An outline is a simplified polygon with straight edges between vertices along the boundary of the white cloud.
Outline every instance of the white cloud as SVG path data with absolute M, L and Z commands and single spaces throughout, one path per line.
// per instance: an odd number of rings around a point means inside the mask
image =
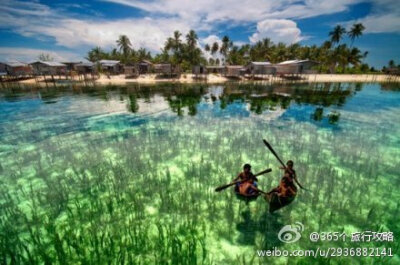
M 2 4 L 0 6 L 0 11 L 3 12 L 3 11 L 19 15 L 25 15 L 46 16 L 51 16 L 54 14 L 53 13 L 49 7 L 45 5 L 38 3 L 32 1 L 32 2 L 15 1 L 11 0 L 2 0 Z
M 172 35 L 174 30 L 178 30 L 185 34 L 194 26 L 187 21 L 185 21 L 180 18 L 167 18 L 163 17 L 155 18 L 147 17 L 124 19 L 110 20 L 78 19 L 65 15 L 61 14 L 56 10 L 48 11 L 48 7 L 40 4 L 33 4 L 11 1 L 7 1 L 0 9 L 0 28 L 10 29 L 24 36 L 39 38 L 53 38 L 58 45 L 71 48 L 75 47 L 90 46 L 88 47 L 99 46 L 105 48 L 116 47 L 116 41 L 121 34 L 127 35 L 135 48 L 144 47 L 153 51 L 159 51 L 168 37 Z M 19 3 L 14 6 L 13 3 Z
M 196 25 L 196 29 L 205 28 L 212 28 L 220 22 L 230 25 L 235 25 L 241 23 L 250 23 L 259 22 L 269 19 L 290 19 L 288 20 L 307 18 L 337 13 L 349 10 L 350 6 L 364 2 L 372 3 L 371 14 L 361 20 L 367 27 L 366 32 L 376 33 L 377 32 L 400 32 L 400 6 L 398 0 L 306 0 L 302 1 L 294 0 L 227 0 L 223 1 L 207 0 L 187 1 L 189 0 L 154 0 L 150 1 L 134 0 L 103 0 L 133 7 L 146 11 L 150 14 L 155 14 L 172 16 L 181 18 L 188 21 L 192 21 Z
M 213 55 L 211 53 L 204 50 L 204 46 L 207 44 L 211 47 L 215 42 L 218 43 L 219 47 L 221 47 L 222 42 L 221 38 L 215 35 L 210 35 L 205 38 L 199 40 L 201 41 L 199 41 L 202 46 L 202 48 L 201 48 L 207 60 L 211 59 L 210 58 L 222 60 L 222 55 L 218 53 L 218 52 Z
M 61 51 L 52 51 L 41 49 L 18 48 L 10 47 L 0 47 L 0 61 L 13 61 L 30 62 L 38 59 L 40 54 L 48 54 L 53 57 L 55 61 L 83 61 L 82 57 L 77 54 L 71 52 Z
M 106 20 L 97 16 L 90 17 L 70 13 L 64 8 L 49 7 L 36 1 L 3 0 L 0 9 L 0 28 L 13 31 L 25 36 L 34 37 L 38 39 L 53 38 L 58 45 L 71 48 L 86 48 L 96 46 L 107 48 L 115 47 L 118 36 L 125 33 L 130 39 L 135 48 L 144 47 L 152 51 L 158 52 L 163 45 L 167 37 L 171 36 L 175 29 L 185 33 L 190 29 L 194 29 L 210 35 L 199 42 L 203 45 L 207 43 L 211 44 L 215 41 L 220 42 L 219 37 L 212 33 L 222 25 L 228 27 L 238 25 L 257 25 L 256 30 L 249 38 L 252 43 L 265 37 L 269 37 L 276 42 L 295 43 L 305 38 L 293 20 L 340 12 L 348 9 L 350 5 L 365 1 L 370 1 L 373 7 L 370 15 L 360 20 L 367 27 L 366 32 L 400 32 L 400 6 L 396 0 L 305 0 L 300 2 L 296 0 L 227 0 L 223 1 L 207 0 L 190 1 L 186 0 L 102 0 L 141 9 L 148 17 L 135 17 L 123 19 Z M 84 8 L 90 9 L 90 5 Z
M 216 42 L 217 42 L 219 46 L 220 44 L 221 46 L 222 42 L 221 38 L 216 35 L 211 35 L 207 36 L 207 37 L 200 40 L 200 43 L 204 45 L 208 44 L 210 47 Z
M 239 47 L 243 45 L 248 44 L 248 42 L 242 41 L 234 41 L 233 44 L 234 46 L 238 46 Z
M 370 1 L 368 0 L 334 0 L 336 1 L 328 0 L 305 0 L 304 2 L 294 1 L 283 1 L 280 9 L 270 11 L 269 18 L 284 19 L 295 19 L 308 18 L 317 16 L 322 15 L 332 14 L 348 10 L 350 5 L 353 5 L 361 2 Z
M 251 43 L 254 43 L 263 39 L 267 37 L 271 39 L 272 41 L 277 42 L 282 42 L 290 44 L 300 41 L 302 39 L 301 32 L 296 23 L 293 21 L 285 19 L 267 19 L 257 23 L 257 31 L 253 35 L 249 37 Z
M 347 24 L 352 24 L 353 22 L 362 23 L 366 28 L 365 32 L 368 33 L 400 33 L 400 16 L 397 16 L 393 14 L 389 14 L 385 15 L 381 14 L 383 15 L 374 15 L 368 16 L 362 19 L 349 23 Z
M 152 13 L 157 13 L 171 15 L 176 15 L 185 18 L 200 18 L 205 22 L 233 21 L 240 22 L 254 22 L 269 18 L 299 18 L 310 17 L 325 14 L 330 14 L 346 10 L 349 5 L 364 1 L 362 0 L 306 0 L 301 2 L 294 0 L 283 0 L 279 1 L 273 0 L 226 0 L 222 1 L 208 0 L 199 0 L 195 1 L 181 0 L 154 0 L 150 1 L 134 0 L 102 0 L 109 2 L 117 3 L 133 7 Z
M 134 48 L 145 47 L 153 51 L 159 51 L 163 45 L 167 37 L 171 36 L 174 30 L 178 30 L 184 33 L 190 30 L 190 26 L 179 21 L 171 19 L 166 20 L 164 19 L 141 18 L 139 19 L 130 19 L 111 21 L 88 21 L 73 19 L 64 20 L 56 27 L 49 27 L 46 25 L 38 25 L 28 26 L 22 30 L 26 33 L 43 34 L 49 36 L 54 37 L 58 45 L 69 47 L 75 47 L 81 45 L 108 47 L 116 46 L 116 41 L 121 34 L 125 34 L 129 37 Z
M 376 0 L 375 4 L 372 9 L 370 14 L 363 18 L 357 20 L 345 22 L 345 24 L 349 27 L 354 23 L 362 23 L 366 28 L 364 33 L 400 33 L 400 5 L 398 0 Z
M 34 36 L 38 38 L 48 37 L 54 38 L 57 44 L 68 47 L 91 46 L 98 45 L 104 47 L 115 46 L 115 41 L 121 33 L 129 36 L 135 47 L 144 47 L 157 52 L 164 43 L 166 38 L 171 35 L 174 30 L 185 32 L 192 28 L 198 31 L 210 32 L 222 23 L 230 25 L 241 23 L 266 23 L 277 17 L 284 19 L 288 17 L 294 18 L 312 16 L 345 10 L 348 5 L 360 0 L 337 0 L 334 5 L 328 0 L 317 1 L 313 0 L 307 0 L 301 5 L 293 0 L 276 1 L 270 0 L 228 0 L 224 1 L 206 0 L 191 1 L 183 0 L 156 0 L 150 1 L 128 0 L 103 0 L 137 8 L 146 12 L 148 17 L 131 18 L 127 19 L 106 20 L 77 18 L 70 14 L 66 14 L 64 10 L 51 8 L 38 2 L 26 2 L 14 0 L 4 0 L 0 10 L 0 27 L 7 28 L 26 36 Z M 290 41 L 297 41 L 300 37 L 297 28 L 282 27 L 273 31 L 280 39 L 288 37 Z M 262 29 L 251 38 L 263 35 Z M 295 36 L 289 36 L 291 31 Z

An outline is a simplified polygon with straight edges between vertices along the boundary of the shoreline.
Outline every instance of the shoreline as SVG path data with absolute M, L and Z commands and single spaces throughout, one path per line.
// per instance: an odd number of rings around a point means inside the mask
M 229 82 L 242 82 L 273 83 L 313 83 L 336 82 L 379 82 L 387 82 L 400 83 L 400 76 L 387 75 L 379 74 L 380 75 L 372 74 L 315 74 L 295 76 L 292 78 L 283 78 L 275 76 L 271 76 L 266 79 L 258 79 L 256 80 L 243 78 L 235 79 L 229 79 L 220 75 L 209 74 L 206 79 L 196 79 L 193 74 L 182 74 L 180 78 L 166 78 L 158 79 L 154 74 L 150 74 L 139 76 L 138 78 L 126 79 L 124 74 L 107 77 L 106 75 L 100 75 L 100 78 L 93 80 L 66 79 L 56 79 L 55 84 L 70 84 L 71 82 L 84 84 L 89 82 L 101 85 L 120 85 L 132 83 L 145 84 L 170 83 L 206 83 L 213 84 Z M 36 79 L 35 78 L 13 82 L 8 82 L 8 84 L 16 83 L 30 85 L 45 85 L 55 83 L 51 81 L 45 82 L 43 77 Z

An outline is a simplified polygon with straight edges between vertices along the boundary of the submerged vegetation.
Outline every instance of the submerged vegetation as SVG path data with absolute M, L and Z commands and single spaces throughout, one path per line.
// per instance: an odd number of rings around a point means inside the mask
M 222 86 L 165 84 L 156 86 L 100 87 L 83 87 L 30 90 L 8 89 L 0 92 L 0 264 L 290 264 L 327 264 L 327 259 L 304 257 L 288 261 L 283 257 L 259 258 L 256 250 L 278 247 L 282 249 L 313 249 L 320 247 L 392 247 L 394 256 L 377 258 L 343 257 L 330 260 L 329 264 L 395 264 L 399 262 L 397 237 L 399 233 L 400 194 L 396 188 L 399 183 L 397 164 L 399 160 L 400 115 L 398 90 L 377 85 L 343 84 L 281 84 L 268 86 L 228 83 Z M 277 162 L 261 143 L 262 138 L 267 138 L 284 159 L 294 159 L 299 180 L 312 192 L 300 192 L 294 203 L 271 216 L 264 200 L 259 199 L 246 205 L 230 191 L 215 193 L 214 188 L 233 179 L 245 162 L 251 162 L 255 172 L 272 167 L 272 173 L 259 177 L 259 184 L 265 191 L 276 186 L 280 176 Z M 311 243 L 306 235 L 313 231 L 351 232 L 364 231 L 392 231 L 395 235 L 395 243 L 357 243 L 347 242 Z M 283 226 L 298 221 L 304 224 L 304 235 L 297 243 L 286 244 L 278 240 L 277 234 Z M 372 98 L 377 103 L 373 106 L 366 104 Z

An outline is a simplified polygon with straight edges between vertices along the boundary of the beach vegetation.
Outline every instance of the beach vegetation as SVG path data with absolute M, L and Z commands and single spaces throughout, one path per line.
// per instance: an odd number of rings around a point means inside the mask
M 129 38 L 125 35 L 121 35 L 116 42 L 117 48 L 107 52 L 98 47 L 92 49 L 88 52 L 87 59 L 93 62 L 103 59 L 113 59 L 122 61 L 124 63 L 131 63 L 138 62 L 142 60 L 149 60 L 155 63 L 171 63 L 172 65 L 179 66 L 182 71 L 186 72 L 191 71 L 192 67 L 199 64 L 210 65 L 245 65 L 252 61 L 268 61 L 272 63 L 277 63 L 288 60 L 301 59 L 307 59 L 319 62 L 319 65 L 313 68 L 320 73 L 346 73 L 351 74 L 376 72 L 376 69 L 372 69 L 364 60 L 368 55 L 368 51 L 362 50 L 354 45 L 355 40 L 361 37 L 365 29 L 364 25 L 360 23 L 355 23 L 347 31 L 345 27 L 337 24 L 328 35 L 329 39 L 320 45 L 303 45 L 299 43 L 287 44 L 282 42 L 274 43 L 271 39 L 267 37 L 255 43 L 251 44 L 236 45 L 230 37 L 226 35 L 222 37 L 221 41 L 207 44 L 202 49 L 196 32 L 192 30 L 185 34 L 179 31 L 173 32 L 172 36 L 167 38 L 159 53 L 153 53 L 146 49 L 138 47 L 134 49 Z

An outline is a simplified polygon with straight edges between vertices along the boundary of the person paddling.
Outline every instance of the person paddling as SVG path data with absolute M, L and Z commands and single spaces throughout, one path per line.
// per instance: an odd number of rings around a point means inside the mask
M 284 170 L 284 174 L 280 182 L 279 186 L 271 190 L 268 194 L 270 197 L 274 193 L 276 193 L 280 198 L 285 197 L 285 198 L 292 197 L 296 196 L 297 192 L 297 188 L 295 184 L 293 183 L 296 183 L 300 188 L 304 189 L 304 188 L 299 182 L 297 178 L 296 173 L 293 167 L 294 165 L 293 161 L 289 160 L 286 164 L 288 166 L 279 168 Z
M 235 188 L 235 192 L 241 194 L 239 195 L 248 196 L 254 196 L 258 194 L 258 193 L 262 191 L 257 188 L 257 183 L 258 179 L 257 178 L 251 171 L 251 165 L 246 163 L 243 167 L 243 171 L 233 180 L 233 182 L 237 182 Z

